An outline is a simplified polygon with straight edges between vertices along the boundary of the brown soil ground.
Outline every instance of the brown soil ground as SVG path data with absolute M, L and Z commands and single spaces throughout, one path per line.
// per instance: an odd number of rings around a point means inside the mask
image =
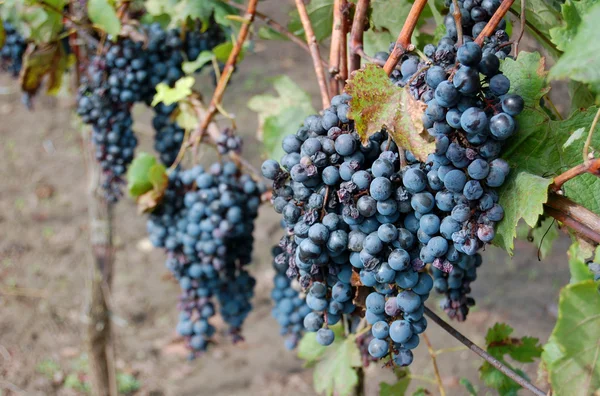
M 86 173 L 82 158 L 80 134 L 72 117 L 71 99 L 36 97 L 34 113 L 22 107 L 15 82 L 2 75 L 0 84 L 0 395 L 71 395 L 80 393 L 73 385 L 73 377 L 85 381 L 85 332 L 89 263 Z M 256 246 L 251 270 L 258 278 L 255 308 L 245 324 L 245 342 L 234 346 L 224 337 L 218 337 L 218 345 L 201 358 L 188 363 L 183 348 L 174 331 L 177 316 L 176 303 L 179 286 L 168 279 L 163 252 L 151 248 L 145 233 L 145 219 L 137 215 L 134 202 L 124 198 L 116 210 L 116 273 L 111 302 L 115 327 L 116 357 L 119 371 L 136 376 L 141 386 L 139 395 L 313 395 L 311 369 L 302 369 L 302 362 L 291 352 L 285 350 L 276 323 L 270 316 L 270 283 L 272 278 L 270 248 L 279 239 L 278 218 L 268 206 L 262 208 L 256 229 Z M 456 324 L 457 328 L 477 343 L 482 344 L 486 330 L 497 321 L 507 322 L 516 329 L 515 334 L 534 336 L 545 342 L 554 326 L 558 290 L 570 279 L 565 255 L 569 239 L 562 237 L 548 259 L 538 262 L 536 246 L 517 241 L 516 255 L 511 259 L 503 252 L 489 247 L 484 254 L 485 260 L 473 289 L 478 304 L 466 323 Z M 310 59 L 306 53 L 287 42 L 257 43 L 255 53 L 248 54 L 225 98 L 227 109 L 235 114 L 240 131 L 246 138 L 246 156 L 258 167 L 261 161 L 256 132 L 256 115 L 247 109 L 246 103 L 251 96 L 269 90 L 269 76 L 288 74 L 316 98 L 318 94 Z M 464 376 L 484 390 L 476 372 L 482 361 L 470 351 L 443 353 L 438 359 L 446 391 L 451 395 L 467 394 L 457 381 Z M 138 109 L 135 128 L 140 135 L 142 147 L 149 151 L 153 134 L 146 109 Z M 417 348 L 413 373 L 433 379 L 433 369 L 425 344 Z M 392 373 L 372 365 L 367 371 L 367 395 L 376 395 L 380 380 L 392 381 Z M 436 349 L 460 346 L 457 342 L 431 322 L 427 333 Z M 411 390 L 423 385 L 433 394 L 438 394 L 436 387 L 427 382 L 414 380 Z M 533 380 L 537 379 L 536 364 L 525 369 Z M 265 10 L 275 3 L 267 0 Z

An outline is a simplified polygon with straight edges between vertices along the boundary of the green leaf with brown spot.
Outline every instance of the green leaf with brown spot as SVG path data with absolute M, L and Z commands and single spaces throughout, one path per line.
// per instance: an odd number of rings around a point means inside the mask
M 346 90 L 351 96 L 349 117 L 355 121 L 355 126 L 362 141 L 366 142 L 370 136 L 385 128 L 398 146 L 411 151 L 420 161 L 425 161 L 428 155 L 434 151 L 435 143 L 431 142 L 423 128 L 422 117 L 425 107 L 423 103 L 414 99 L 406 89 L 395 86 L 390 80 L 381 67 L 370 64 L 363 69 L 355 73 Z

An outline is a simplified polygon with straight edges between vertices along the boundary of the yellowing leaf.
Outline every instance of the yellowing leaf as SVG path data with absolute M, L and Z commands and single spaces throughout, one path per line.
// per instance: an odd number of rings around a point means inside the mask
M 156 87 L 156 92 L 151 105 L 154 106 L 161 102 L 168 106 L 181 100 L 189 96 L 192 92 L 192 88 L 195 82 L 194 77 L 189 76 L 183 77 L 176 82 L 173 88 L 169 87 L 166 83 L 159 83 Z
M 67 56 L 63 47 L 60 43 L 52 43 L 54 44 L 36 45 L 32 45 L 27 48 L 24 56 L 23 65 L 19 79 L 23 91 L 33 95 L 37 92 L 47 77 L 47 90 L 49 94 L 54 94 L 59 91 L 62 83 L 62 77 L 69 64 L 69 57 Z
M 355 120 L 355 127 L 363 142 L 366 142 L 371 135 L 385 128 L 398 146 L 411 151 L 420 161 L 425 161 L 428 155 L 434 151 L 435 143 L 430 141 L 424 132 L 422 117 L 425 105 L 413 98 L 407 90 L 395 86 L 389 79 L 383 69 L 370 63 L 364 69 L 357 71 L 345 90 L 351 95 L 349 118 Z

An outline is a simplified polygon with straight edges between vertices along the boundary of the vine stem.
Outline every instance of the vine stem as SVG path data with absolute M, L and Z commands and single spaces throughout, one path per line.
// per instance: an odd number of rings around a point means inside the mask
M 348 0 L 341 0 L 342 16 L 342 41 L 340 45 L 340 91 L 344 91 L 343 90 L 345 83 L 348 78 L 348 66 L 347 41 L 349 30 L 349 20 L 348 16 L 349 12 L 349 7 Z
M 550 188 L 555 191 L 557 191 L 568 181 L 582 174 L 589 173 L 600 177 L 600 158 L 590 160 L 586 160 L 583 164 L 580 164 L 566 171 L 554 178 L 554 181 Z
M 358 51 L 363 49 L 363 39 L 366 20 L 370 2 L 369 0 L 359 0 L 355 8 L 355 12 L 350 35 L 351 38 L 350 47 L 348 71 L 350 77 L 353 72 L 360 68 L 361 58 Z
M 306 41 L 310 49 L 310 53 L 313 61 L 313 66 L 316 74 L 322 101 L 322 107 L 325 108 L 329 107 L 330 101 L 326 80 L 325 73 L 321 60 L 320 52 L 319 48 L 310 19 L 303 0 L 295 0 L 296 5 L 305 33 Z
M 525 25 L 538 36 L 539 40 L 544 41 L 545 44 L 556 52 L 558 53 L 562 53 L 562 51 L 558 50 L 554 43 L 546 37 L 547 36 L 543 33 L 532 24 L 528 21 L 525 21 Z M 516 11 L 510 8 L 509 12 L 515 16 L 515 17 L 520 18 L 521 14 Z
M 599 108 L 594 118 L 584 145 L 583 152 L 583 159 L 584 163 L 588 161 L 589 157 L 589 148 L 591 144 L 592 136 L 600 117 L 600 108 Z
M 427 307 L 424 307 L 424 313 L 453 337 L 463 344 L 505 375 L 532 393 L 538 396 L 546 396 L 546 393 L 541 390 L 529 382 L 497 359 L 475 344 L 451 325 L 442 319 Z
M 485 38 L 490 36 L 504 17 L 511 7 L 515 0 L 504 0 L 481 32 L 475 40 L 475 43 L 481 46 Z
M 296 44 L 309 53 L 310 53 L 310 49 L 308 45 L 302 40 L 290 32 L 282 25 L 268 15 L 256 10 L 254 15 L 274 30 Z M 239 10 L 245 11 L 245 7 L 230 0 L 220 0 L 226 3 L 230 6 Z M 325 60 L 320 61 L 326 66 Z
M 437 385 L 438 385 L 439 391 L 441 396 L 446 396 L 445 388 L 444 389 L 437 362 L 436 356 L 436 352 L 433 347 L 426 333 L 424 332 L 422 336 L 426 344 L 431 358 Z
M 452 15 L 453 15 L 454 20 L 457 32 L 457 45 L 460 46 L 463 44 L 462 18 L 462 17 L 459 6 L 457 0 L 452 0 L 453 2 L 453 6 L 454 10 Z
M 389 76 L 400 60 L 401 57 L 407 52 L 412 50 L 414 46 L 411 43 L 411 37 L 420 16 L 424 8 L 427 4 L 427 0 L 415 0 L 395 44 L 391 53 L 383 68 Z
M 578 233 L 597 243 L 600 243 L 600 217 L 586 208 L 558 194 L 550 193 L 544 208 L 546 213 L 553 217 Z
M 526 0 L 521 0 L 521 10 L 520 25 L 520 29 L 519 34 L 516 40 L 515 41 L 515 57 L 517 57 L 518 56 L 519 46 L 520 43 L 524 34 L 526 22 Z
M 244 22 L 241 27 L 235 44 L 229 56 L 225 66 L 222 72 L 203 120 L 198 130 L 193 134 L 191 138 L 197 148 L 205 134 L 207 129 L 216 113 L 218 112 L 218 108 L 235 67 L 237 60 L 246 39 L 255 16 L 258 0 L 249 0 L 247 6 L 244 18 Z
M 334 0 L 333 11 L 333 19 L 329 61 L 329 89 L 330 97 L 336 96 L 339 92 L 339 86 L 337 81 L 340 71 L 340 57 L 343 31 L 342 26 L 342 0 Z

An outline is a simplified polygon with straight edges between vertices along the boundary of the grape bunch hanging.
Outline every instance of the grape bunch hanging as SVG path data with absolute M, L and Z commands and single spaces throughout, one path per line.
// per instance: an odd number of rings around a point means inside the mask
M 241 327 L 252 306 L 250 302 L 254 292 L 255 279 L 246 271 L 245 266 L 250 263 L 252 254 L 254 222 L 257 215 L 264 186 L 257 183 L 247 174 L 242 174 L 240 168 L 233 162 L 214 163 L 207 171 L 198 165 L 186 170 L 175 170 L 169 176 L 169 184 L 161 203 L 149 216 L 147 227 L 150 240 L 154 246 L 164 248 L 168 256 L 166 265 L 180 285 L 182 292 L 179 304 L 180 314 L 177 332 L 186 338 L 193 357 L 207 348 L 215 331 L 209 320 L 216 312 L 217 305 L 234 341 L 241 340 Z
M 81 86 L 77 111 L 85 123 L 92 125 L 96 159 L 100 162 L 104 175 L 103 187 L 109 200 L 114 202 L 121 196 L 122 178 L 132 160 L 137 142 L 135 134 L 131 127 L 133 122 L 131 112 L 133 104 L 141 102 L 150 104 L 155 93 L 155 86 L 161 82 L 171 86 L 183 76 L 182 63 L 186 60 L 193 60 L 200 52 L 211 49 L 225 40 L 224 32 L 214 23 L 205 32 L 187 31 L 183 41 L 179 29 L 164 30 L 156 23 L 144 28 L 148 39 L 146 45 L 128 38 L 121 38 L 115 42 L 108 42 L 102 55 L 96 56 L 91 60 L 86 77 Z M 163 163 L 169 166 L 174 162 L 184 137 L 184 131 L 172 118 L 175 106 L 158 105 L 155 109 L 156 113 L 153 122 L 155 130 L 155 147 Z
M 0 69 L 9 73 L 14 77 L 18 76 L 22 67 L 22 59 L 27 46 L 25 39 L 19 34 L 10 22 L 2 22 L 4 27 L 5 39 L 4 45 L 0 49 Z
M 303 319 L 304 330 L 317 333 L 316 338 L 323 346 L 334 342 L 334 332 L 328 327 L 345 319 L 344 315 L 362 316 L 371 329 L 367 351 L 376 360 L 390 355 L 395 365 L 406 366 L 413 361 L 412 351 L 419 343 L 419 336 L 427 327 L 423 306 L 433 288 L 445 296 L 442 306 L 451 318 L 464 321 L 474 301 L 468 294 L 482 260 L 478 251 L 494 238 L 496 224 L 504 215 L 496 189 L 502 185 L 509 172 L 509 165 L 500 158 L 503 142 L 517 132 L 515 117 L 523 108 L 523 100 L 517 95 L 509 94 L 510 82 L 500 71 L 500 59 L 506 57 L 509 47 L 504 46 L 508 38 L 501 25 L 481 48 L 469 34 L 477 35 L 501 2 L 492 0 L 458 1 L 463 17 L 464 44 L 458 47 L 453 18 L 446 18 L 447 34 L 436 46 L 428 45 L 424 50 L 427 60 L 409 54 L 389 78 L 398 85 L 406 88 L 417 99 L 427 104 L 422 123 L 435 143 L 435 151 L 422 163 L 411 152 L 398 147 L 384 129 L 374 132 L 363 145 L 348 114 L 352 97 L 345 94 L 334 97 L 322 114 L 308 117 L 296 134 L 284 137 L 282 144 L 285 154 L 280 161 L 268 160 L 262 164 L 263 175 L 273 181 L 273 207 L 282 217 L 287 232 L 280 242 L 281 253 L 276 258 L 278 271 L 287 263 L 286 275 L 300 284 L 310 311 Z M 364 302 L 355 299 L 365 288 L 367 292 Z M 386 60 L 389 54 L 382 52 L 375 57 Z

